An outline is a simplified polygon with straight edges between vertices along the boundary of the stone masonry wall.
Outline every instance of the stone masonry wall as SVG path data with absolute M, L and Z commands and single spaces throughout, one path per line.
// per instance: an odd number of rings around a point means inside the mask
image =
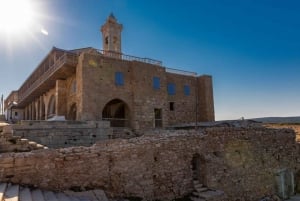
M 13 135 L 22 137 L 46 146 L 50 148 L 59 148 L 75 146 L 91 146 L 96 142 L 100 140 L 108 139 L 111 137 L 112 133 L 109 122 L 103 121 L 90 121 L 86 122 L 76 121 L 22 121 L 21 124 L 16 124 L 12 125 Z
M 78 98 L 78 119 L 83 120 L 98 120 L 102 119 L 102 113 L 104 108 L 109 101 L 116 99 L 123 101 L 128 108 L 129 113 L 126 118 L 129 122 L 129 127 L 135 130 L 146 130 L 155 127 L 155 109 L 161 110 L 161 115 L 163 127 L 167 127 L 171 125 L 196 121 L 196 115 L 198 120 L 205 121 L 214 121 L 214 111 L 212 81 L 211 76 L 202 76 L 196 77 L 166 72 L 165 68 L 160 66 L 134 61 L 126 61 L 114 58 L 105 57 L 97 53 L 82 53 L 79 58 L 79 62 L 77 68 L 76 77 L 78 88 L 77 94 Z M 120 86 L 116 86 L 115 81 L 115 72 L 123 72 L 124 84 Z M 169 95 L 167 89 L 168 84 L 173 84 L 175 87 L 175 94 Z M 153 77 L 159 78 L 159 85 L 158 89 L 153 87 Z M 185 85 L 189 90 L 185 94 L 184 90 Z M 170 103 L 174 106 L 171 110 Z M 195 114 L 198 110 L 198 115 Z
M 193 157 L 198 154 L 204 159 L 205 168 L 201 170 L 204 176 L 203 180 L 207 186 L 222 190 L 227 194 L 229 200 L 256 200 L 266 195 L 276 192 L 276 182 L 275 178 L 277 170 L 287 168 L 294 172 L 300 169 L 296 161 L 299 160 L 298 148 L 295 142 L 295 133 L 290 129 L 240 128 L 210 128 L 205 130 L 152 131 L 154 133 L 139 138 L 102 141 L 91 147 L 76 147 L 54 150 L 41 150 L 24 153 L 9 153 L 0 155 L 0 181 L 11 182 L 36 186 L 53 190 L 61 190 L 75 187 L 100 188 L 104 190 L 111 196 L 136 196 L 143 197 L 147 200 L 168 200 L 180 197 L 193 191 L 191 162 Z
M 45 149 L 46 147 L 42 145 L 35 143 L 37 142 L 30 141 L 27 139 L 22 138 L 18 136 L 13 136 L 11 130 L 11 126 L 7 125 L 5 125 L 2 131 L 2 127 L 1 126 L 0 135 L 0 153 L 11 152 L 25 152 L 34 150 L 39 149 Z

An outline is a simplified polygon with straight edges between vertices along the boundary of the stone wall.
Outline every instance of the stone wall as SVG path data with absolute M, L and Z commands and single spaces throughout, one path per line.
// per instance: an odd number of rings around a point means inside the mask
M 83 120 L 97 120 L 102 119 L 102 113 L 104 108 L 109 101 L 116 99 L 120 100 L 125 103 L 128 108 L 128 114 L 126 118 L 129 122 L 129 127 L 135 130 L 141 130 L 150 129 L 155 127 L 155 109 L 161 110 L 162 127 L 190 122 L 195 122 L 196 118 L 202 121 L 214 121 L 214 109 L 212 80 L 211 76 L 201 76 L 197 77 L 167 72 L 164 67 L 135 61 L 127 61 L 114 58 L 105 57 L 97 53 L 84 53 L 80 55 L 76 75 L 78 89 L 77 93 L 78 97 L 78 119 Z M 120 86 L 115 85 L 115 72 L 121 72 L 124 77 L 124 84 Z M 168 94 L 168 84 L 174 84 L 175 90 L 175 94 Z M 159 86 L 157 89 L 153 87 L 153 77 L 159 78 Z M 184 89 L 184 86 L 188 87 L 187 93 Z M 169 103 L 173 103 L 172 110 Z M 198 110 L 198 115 L 195 114 Z
M 223 190 L 227 195 L 229 200 L 256 200 L 266 195 L 276 193 L 276 174 L 278 170 L 287 169 L 296 173 L 299 169 L 299 160 L 298 147 L 295 142 L 295 133 L 290 129 L 240 128 L 209 128 L 205 130 L 155 131 L 151 134 L 138 138 L 101 141 L 91 147 L 76 147 L 54 150 L 41 150 L 24 153 L 9 153 L 0 155 L 0 180 L 4 181 L 36 186 L 53 190 L 60 190 L 78 187 L 87 188 L 100 188 L 104 190 L 111 196 L 136 196 L 143 197 L 148 200 L 169 200 L 189 193 L 193 190 L 191 160 L 197 155 L 201 156 L 203 161 L 201 169 L 202 183 L 212 188 Z
M 109 122 L 103 121 L 89 121 L 85 122 L 79 121 L 21 121 L 21 124 L 17 124 L 11 125 L 12 129 L 13 135 L 28 139 L 51 148 L 58 148 L 76 146 L 91 146 L 96 142 L 100 140 L 108 139 L 112 137 L 112 130 L 110 127 Z
M 1 125 L 0 123 L 0 153 L 11 152 L 25 152 L 34 150 L 39 149 L 44 149 L 48 148 L 40 144 L 35 143 L 37 142 L 29 141 L 28 139 L 22 138 L 19 136 L 13 136 L 11 130 L 11 126 L 7 125 L 3 126 L 3 130 Z

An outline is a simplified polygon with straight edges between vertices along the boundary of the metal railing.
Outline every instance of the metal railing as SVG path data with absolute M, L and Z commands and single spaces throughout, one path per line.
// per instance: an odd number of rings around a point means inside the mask
M 195 72 L 193 72 L 182 70 L 171 68 L 164 68 L 167 70 L 165 71 L 171 73 L 176 74 L 190 76 L 196 77 L 197 75 L 197 73 Z
M 21 102 L 29 95 L 39 86 L 44 82 L 60 68 L 65 64 L 67 63 L 72 65 L 76 65 L 78 61 L 77 59 L 77 55 L 66 53 L 63 54 L 63 55 L 50 65 L 50 64 L 45 68 L 44 65 L 40 65 L 34 72 L 26 81 L 21 87 L 19 91 L 19 102 Z M 39 68 L 45 69 L 46 70 L 44 71 Z
M 115 58 L 123 60 L 132 61 L 136 61 L 150 64 L 155 65 L 162 66 L 162 62 L 160 61 L 148 58 L 144 58 L 128 55 L 121 53 L 110 51 L 100 50 L 98 50 L 96 51 L 103 55 L 107 57 Z

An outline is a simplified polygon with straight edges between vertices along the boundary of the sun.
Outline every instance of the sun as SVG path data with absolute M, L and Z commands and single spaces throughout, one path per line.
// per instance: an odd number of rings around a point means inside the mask
M 31 1 L 32 0 L 0 0 L 0 32 L 2 32 L 8 34 L 18 34 L 23 31 L 27 29 L 29 29 L 33 22 L 34 18 L 34 12 L 33 5 Z

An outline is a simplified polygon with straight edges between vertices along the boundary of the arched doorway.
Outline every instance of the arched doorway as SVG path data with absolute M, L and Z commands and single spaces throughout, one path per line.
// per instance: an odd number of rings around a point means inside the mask
M 200 184 L 207 185 L 206 174 L 206 163 L 205 158 L 197 153 L 198 154 L 194 154 L 192 159 L 191 164 L 193 174 L 193 178 L 194 180 L 198 180 Z
M 55 116 L 56 112 L 55 103 L 56 105 L 55 101 L 55 97 L 56 96 L 52 95 L 49 101 L 48 106 L 48 118 L 51 118 Z
M 76 120 L 77 108 L 76 103 L 73 103 L 70 108 L 68 115 L 68 120 Z
M 113 99 L 106 104 L 102 112 L 102 119 L 110 121 L 111 125 L 111 127 L 129 127 L 129 110 L 127 104 L 123 101 L 119 99 Z

